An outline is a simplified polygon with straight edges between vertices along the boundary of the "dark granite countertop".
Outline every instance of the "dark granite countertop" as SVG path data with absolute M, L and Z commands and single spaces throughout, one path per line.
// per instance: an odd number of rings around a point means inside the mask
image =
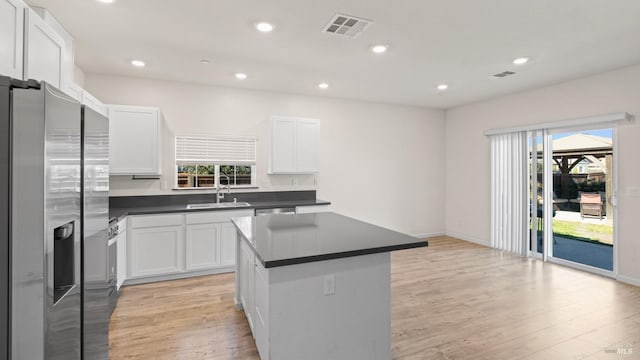
M 158 214 L 182 212 L 213 211 L 226 211 L 248 209 L 264 209 L 286 207 L 325 205 L 330 205 L 331 203 L 327 201 L 316 199 L 308 200 L 294 200 L 251 202 L 249 206 L 218 208 L 205 208 L 187 209 L 187 204 L 177 204 L 150 206 L 114 207 L 110 207 L 108 216 L 112 219 L 117 218 L 118 221 L 129 215 L 139 215 Z
M 324 213 L 267 215 L 252 217 L 240 217 L 231 219 L 242 236 L 248 243 L 263 266 L 267 268 L 364 255 L 428 246 L 427 241 L 331 212 Z

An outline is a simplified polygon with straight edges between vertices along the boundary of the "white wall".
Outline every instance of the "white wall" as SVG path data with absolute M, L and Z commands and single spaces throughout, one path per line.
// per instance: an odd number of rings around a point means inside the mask
M 453 109 L 447 111 L 446 130 L 446 233 L 464 239 L 488 243 L 490 236 L 490 141 L 483 134 L 483 130 L 518 125 L 530 124 L 616 112 L 629 112 L 640 117 L 640 66 L 634 66 L 577 80 Z M 619 222 L 618 233 L 619 269 L 620 279 L 640 284 L 640 240 L 636 226 L 640 217 L 640 198 L 628 196 L 628 188 L 640 185 L 640 126 L 636 123 L 619 128 L 618 137 L 618 215 Z
M 431 234 L 444 232 L 444 111 L 422 108 L 294 95 L 133 78 L 108 76 L 86 73 L 85 88 L 104 103 L 161 107 L 168 124 L 175 133 L 201 133 L 258 136 L 258 180 L 261 190 L 317 189 L 319 198 L 332 201 L 334 211 L 410 234 Z M 320 173 L 316 176 L 267 175 L 267 118 L 272 115 L 297 116 L 322 119 Z M 171 160 L 164 164 L 166 176 L 160 181 L 132 181 L 125 177 L 112 177 L 112 195 L 183 193 L 171 189 L 173 183 Z M 403 178 L 393 178 L 396 173 L 406 174 Z
M 84 88 L 85 82 L 85 73 L 79 66 L 75 65 L 74 66 L 74 75 L 73 77 L 76 84 Z

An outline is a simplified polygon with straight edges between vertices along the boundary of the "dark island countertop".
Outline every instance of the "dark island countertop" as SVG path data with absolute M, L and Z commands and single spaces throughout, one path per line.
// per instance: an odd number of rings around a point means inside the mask
M 283 266 L 357 256 L 428 246 L 427 241 L 361 221 L 331 212 L 305 214 L 283 214 L 252 217 L 240 217 L 232 219 L 241 236 L 249 244 L 256 256 L 265 268 Z

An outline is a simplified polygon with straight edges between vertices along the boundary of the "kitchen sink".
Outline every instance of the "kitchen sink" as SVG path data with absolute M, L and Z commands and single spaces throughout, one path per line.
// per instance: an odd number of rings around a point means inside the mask
M 251 206 L 249 203 L 245 202 L 223 202 L 221 203 L 211 203 L 195 204 L 191 204 L 187 205 L 187 209 L 206 209 L 227 208 L 231 208 L 246 207 Z

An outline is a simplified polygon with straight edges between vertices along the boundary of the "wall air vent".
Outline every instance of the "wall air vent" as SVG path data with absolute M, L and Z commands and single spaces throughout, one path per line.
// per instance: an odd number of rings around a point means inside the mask
M 351 38 L 355 38 L 361 34 L 367 27 L 373 23 L 373 21 L 342 14 L 336 14 L 323 29 L 323 32 L 347 37 Z
M 502 78 L 516 74 L 515 72 L 509 71 L 503 71 L 505 72 L 498 73 L 493 75 L 493 77 Z

